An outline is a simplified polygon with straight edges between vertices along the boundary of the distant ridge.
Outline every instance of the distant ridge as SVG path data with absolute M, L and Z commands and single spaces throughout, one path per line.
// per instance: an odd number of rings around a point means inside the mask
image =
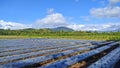
M 50 30 L 57 31 L 67 31 L 65 32 L 70 31 L 75 31 L 73 29 L 65 27 L 56 27 L 58 28 L 54 28 Z

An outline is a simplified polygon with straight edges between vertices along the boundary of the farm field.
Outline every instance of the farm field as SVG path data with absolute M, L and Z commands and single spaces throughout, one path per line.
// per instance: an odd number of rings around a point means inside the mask
M 0 68 L 119 68 L 120 66 L 120 41 L 103 41 L 85 40 L 76 40 L 58 39 L 54 39 L 38 38 L 26 39 L 28 38 L 24 39 L 1 39 L 0 42 Z

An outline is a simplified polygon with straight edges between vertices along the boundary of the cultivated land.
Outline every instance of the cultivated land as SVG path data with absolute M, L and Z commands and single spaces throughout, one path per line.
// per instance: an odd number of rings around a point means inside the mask
M 120 41 L 105 41 L 81 40 L 74 40 L 58 39 L 54 39 L 38 38 L 34 38 L 32 39 L 1 39 L 0 42 L 0 68 L 119 68 L 120 66 Z

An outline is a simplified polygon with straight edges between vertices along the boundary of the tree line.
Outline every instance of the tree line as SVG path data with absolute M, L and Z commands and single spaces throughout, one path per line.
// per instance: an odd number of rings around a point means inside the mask
M 120 40 L 120 32 L 101 32 L 93 31 L 95 32 L 91 31 L 62 31 L 64 30 L 58 31 L 54 31 L 50 29 L 47 28 L 43 29 L 28 29 L 14 30 L 6 29 L 8 30 L 0 29 L 0 35 L 9 35 L 24 36 L 74 36 L 78 37 L 76 36 L 81 37 L 87 37 L 85 38 L 89 37 L 92 37 L 97 38 L 98 37 L 107 38 L 111 39 Z

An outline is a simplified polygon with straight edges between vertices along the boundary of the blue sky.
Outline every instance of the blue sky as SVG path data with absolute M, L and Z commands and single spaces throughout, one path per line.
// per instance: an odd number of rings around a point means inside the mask
M 82 0 L 79 2 L 74 1 L 76 0 L 1 0 L 0 5 L 0 10 L 3 10 L 1 11 L 0 12 L 0 19 L 6 20 L 9 21 L 21 22 L 28 23 L 33 22 L 37 19 L 39 19 L 44 17 L 48 14 L 46 13 L 48 9 L 53 8 L 54 8 L 55 12 L 57 12 L 62 13 L 64 16 L 69 17 L 73 17 L 77 19 L 74 21 L 78 21 L 78 22 L 80 21 L 76 20 L 80 18 L 80 16 L 88 16 L 89 14 L 89 10 L 92 8 L 94 7 L 92 6 L 99 7 L 100 4 L 97 1 L 96 3 L 91 1 L 92 0 L 86 0 L 88 1 Z
M 103 26 L 104 25 L 108 25 L 108 27 L 110 27 L 112 27 L 109 25 L 118 25 L 120 22 L 120 0 L 0 0 L 0 23 L 1 27 L 0 28 L 10 28 L 15 29 L 20 28 L 31 27 L 36 28 L 34 27 L 41 28 L 45 28 L 62 26 L 66 26 L 74 29 L 77 30 L 77 29 L 82 30 L 88 30 L 87 26 L 88 27 L 92 27 L 91 29 L 92 30 L 100 30 L 100 26 L 98 29 L 97 26 L 100 25 L 106 29 L 107 27 Z M 92 26 L 93 26 L 95 27 L 93 28 Z M 10 25 L 12 26 L 9 26 Z

